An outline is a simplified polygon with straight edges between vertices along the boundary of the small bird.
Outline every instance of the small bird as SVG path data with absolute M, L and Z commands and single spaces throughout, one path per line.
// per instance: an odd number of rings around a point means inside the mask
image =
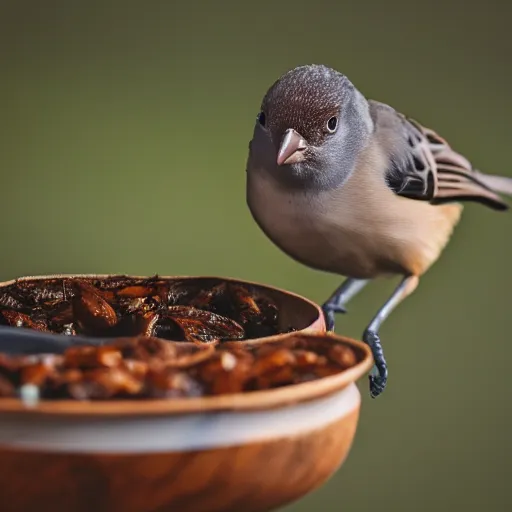
M 345 75 L 324 65 L 298 66 L 283 75 L 266 91 L 255 125 L 246 166 L 246 200 L 253 218 L 269 239 L 286 254 L 307 267 L 347 277 L 322 307 L 328 331 L 335 328 L 335 313 L 345 313 L 347 303 L 370 281 L 381 276 L 401 276 L 400 283 L 366 327 L 362 339 L 372 350 L 374 365 L 369 377 L 370 395 L 375 399 L 385 388 L 389 373 L 378 331 L 397 305 L 415 290 L 421 277 L 440 256 L 460 219 L 464 202 L 476 202 L 498 211 L 508 210 L 508 206 L 498 194 L 512 195 L 512 178 L 483 174 L 435 132 L 383 103 L 365 98 Z

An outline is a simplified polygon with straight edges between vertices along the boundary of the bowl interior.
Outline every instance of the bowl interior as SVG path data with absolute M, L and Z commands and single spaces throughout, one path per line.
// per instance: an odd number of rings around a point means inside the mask
M 170 289 L 174 291 L 179 298 L 180 303 L 186 304 L 189 297 L 193 296 L 197 291 L 210 289 L 222 283 L 230 283 L 243 286 L 250 291 L 266 297 L 277 306 L 279 311 L 278 324 L 279 331 L 285 332 L 291 329 L 298 331 L 314 327 L 321 331 L 325 329 L 322 311 L 319 306 L 305 298 L 293 293 L 277 288 L 247 281 L 221 277 L 169 276 L 158 276 L 158 280 L 167 281 L 170 285 Z M 22 287 L 27 290 L 36 287 L 46 286 L 63 295 L 65 291 L 64 280 L 76 278 L 97 284 L 102 283 L 103 290 L 108 279 L 108 286 L 113 287 L 122 282 L 131 286 L 151 278 L 148 276 L 114 275 L 70 275 L 31 276 L 0 283 L 0 305 L 8 303 L 10 293 L 17 288 Z

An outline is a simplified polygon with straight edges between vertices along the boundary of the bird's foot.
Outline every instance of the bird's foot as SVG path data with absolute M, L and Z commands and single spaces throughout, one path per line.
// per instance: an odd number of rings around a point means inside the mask
M 375 398 L 381 394 L 384 390 L 386 386 L 387 380 L 387 376 L 379 375 L 372 375 L 372 373 L 369 377 L 370 389 L 370 394 L 371 398 Z
M 372 398 L 375 398 L 383 392 L 386 386 L 388 375 L 387 364 L 385 360 L 379 336 L 374 331 L 366 330 L 363 336 L 363 340 L 371 349 L 375 364 L 369 377 L 370 389 L 370 394 Z
M 327 302 L 323 304 L 322 309 L 324 315 L 326 326 L 327 331 L 334 331 L 335 325 L 335 313 L 345 313 L 348 311 L 343 307 L 332 302 Z

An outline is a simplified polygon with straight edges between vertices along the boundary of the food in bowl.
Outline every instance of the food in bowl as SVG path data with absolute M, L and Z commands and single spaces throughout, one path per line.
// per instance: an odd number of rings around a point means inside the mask
M 37 331 L 71 335 L 81 335 L 110 338 L 132 336 L 156 337 L 170 340 L 209 343 L 230 340 L 250 339 L 292 331 L 292 327 L 280 328 L 278 307 L 274 301 L 255 287 L 231 281 L 213 281 L 206 286 L 186 280 L 171 280 L 158 277 L 140 278 L 125 276 L 97 277 L 81 277 L 77 276 L 15 281 L 0 289 L 0 325 L 29 328 Z
M 41 398 L 50 400 L 65 399 L 81 400 L 179 398 L 211 396 L 264 390 L 304 383 L 341 373 L 359 362 L 356 352 L 349 345 L 335 344 L 328 338 L 310 338 L 296 334 L 280 340 L 245 344 L 230 343 L 214 346 L 170 341 L 152 337 L 119 338 L 100 346 L 71 346 L 62 354 L 47 354 L 23 356 L 0 355 L 0 397 L 16 397 L 21 386 L 35 386 Z

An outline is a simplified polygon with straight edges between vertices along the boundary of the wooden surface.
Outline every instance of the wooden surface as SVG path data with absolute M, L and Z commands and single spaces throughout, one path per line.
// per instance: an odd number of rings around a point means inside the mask
M 265 442 L 198 452 L 138 455 L 73 455 L 24 452 L 0 449 L 0 510 L 4 512 L 40 512 L 44 510 L 57 512 L 264 512 L 294 501 L 324 483 L 343 462 L 348 454 L 355 434 L 359 412 L 359 408 L 347 416 L 319 430 L 291 438 L 275 439 Z

